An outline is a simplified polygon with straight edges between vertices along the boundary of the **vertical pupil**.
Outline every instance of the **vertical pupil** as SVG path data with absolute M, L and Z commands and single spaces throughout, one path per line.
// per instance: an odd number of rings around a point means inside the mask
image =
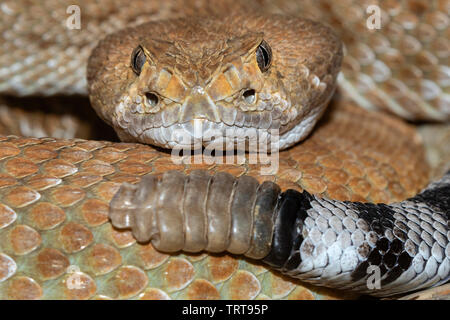
M 260 45 L 259 45 L 256 53 L 258 65 L 262 72 L 263 72 L 267 71 L 271 63 L 271 54 L 272 56 L 271 50 L 267 43 L 263 40 Z
M 146 60 L 146 58 L 141 48 L 137 48 L 134 54 L 132 62 L 133 62 L 133 67 L 134 71 L 138 74 L 140 73 L 142 67 Z
M 135 59 L 134 64 L 137 69 L 139 68 L 139 63 L 138 65 L 139 61 L 139 52 L 138 52 L 135 57 Z
M 138 51 L 137 55 L 136 53 L 135 62 L 135 67 L 136 65 L 137 69 L 140 69 L 142 67 L 144 60 L 143 62 L 142 51 Z
M 263 55 L 264 66 L 265 68 L 268 64 L 269 59 L 267 51 L 262 47 L 261 46 L 261 51 Z

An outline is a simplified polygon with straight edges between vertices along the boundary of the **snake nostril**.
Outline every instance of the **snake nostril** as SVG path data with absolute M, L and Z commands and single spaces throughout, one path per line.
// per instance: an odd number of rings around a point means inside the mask
M 151 106 L 156 106 L 159 102 L 159 98 L 155 93 L 149 92 L 145 94 L 147 101 Z
M 256 97 L 255 90 L 253 89 L 249 89 L 245 91 L 244 91 L 242 96 L 245 102 L 251 104 L 255 102 L 256 101 Z

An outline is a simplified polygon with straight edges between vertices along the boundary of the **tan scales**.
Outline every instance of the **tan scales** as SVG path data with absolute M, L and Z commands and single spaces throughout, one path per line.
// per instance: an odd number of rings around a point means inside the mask
M 240 258 L 223 255 L 168 255 L 157 252 L 149 245 L 138 245 L 129 233 L 112 229 L 107 217 L 108 203 L 122 182 L 136 183 L 143 174 L 181 168 L 186 172 L 198 167 L 215 172 L 221 170 L 237 175 L 250 174 L 261 180 L 272 179 L 285 188 L 303 189 L 335 199 L 378 202 L 398 201 L 414 195 L 429 181 L 429 169 L 424 157 L 420 139 L 412 127 L 388 116 L 359 110 L 355 103 L 336 100 L 312 135 L 299 145 L 280 153 L 280 173 L 272 177 L 261 177 L 257 165 L 174 165 L 167 154 L 148 146 L 95 141 L 3 137 L 0 143 L 1 172 L 0 181 L 0 298 L 59 298 L 229 298 L 233 299 L 298 298 L 309 299 L 335 296 L 333 292 L 302 285 Z M 223 1 L 217 6 L 201 7 L 202 13 L 208 14 L 241 6 L 242 10 L 263 10 L 296 13 L 301 10 L 336 27 L 346 46 L 342 76 L 338 81 L 342 93 L 368 108 L 386 109 L 410 119 L 449 119 L 447 75 L 445 69 L 448 64 L 448 28 L 448 1 L 407 1 L 403 8 L 391 2 L 380 2 L 384 16 L 390 16 L 382 34 L 360 32 L 366 20 L 360 17 L 366 4 L 347 1 L 329 3 L 325 1 L 300 6 L 286 1 L 278 1 L 274 4 L 249 3 L 245 4 Z M 130 21 L 179 17 L 199 10 L 187 2 L 177 9 L 177 1 L 141 2 L 120 11 L 121 1 L 104 1 L 100 4 L 84 4 L 83 27 L 75 36 L 56 17 L 67 17 L 65 3 L 23 1 L 5 2 L 1 12 L 0 92 L 16 95 L 66 93 L 86 93 L 85 63 L 100 35 L 125 27 Z M 64 137 L 62 132 L 79 130 L 77 122 L 64 122 L 56 131 L 48 128 L 44 118 L 25 133 L 13 115 L 6 125 L 15 127 L 13 134 Z M 81 279 L 83 289 L 72 289 L 73 279 Z M 7 97 L 2 112 L 9 113 Z M 42 65 L 35 69 L 25 70 L 31 64 Z

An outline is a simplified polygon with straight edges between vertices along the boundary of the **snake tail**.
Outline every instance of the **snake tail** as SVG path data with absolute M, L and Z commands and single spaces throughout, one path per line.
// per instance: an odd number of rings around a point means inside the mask
M 151 242 L 157 250 L 168 252 L 186 251 L 191 252 L 227 252 L 261 260 L 272 268 L 284 274 L 313 284 L 380 296 L 392 295 L 441 284 L 449 280 L 450 273 L 450 232 L 448 223 L 450 212 L 450 171 L 440 180 L 432 183 L 419 194 L 404 201 L 387 205 L 333 200 L 290 189 L 283 192 L 277 184 L 267 181 L 259 184 L 255 178 L 244 175 L 237 178 L 227 173 L 219 172 L 212 176 L 203 170 L 194 170 L 188 175 L 176 170 L 157 175 L 147 175 L 136 185 L 124 183 L 110 202 L 110 218 L 114 227 L 131 229 L 138 242 Z

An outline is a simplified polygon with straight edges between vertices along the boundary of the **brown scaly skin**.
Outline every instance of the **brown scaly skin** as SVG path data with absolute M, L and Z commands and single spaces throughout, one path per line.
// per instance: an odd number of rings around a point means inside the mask
M 357 100 L 358 104 L 367 108 L 387 110 L 400 116 L 412 120 L 448 121 L 450 117 L 447 80 L 448 54 L 448 0 L 369 1 L 289 0 L 257 0 L 253 1 L 223 0 L 218 1 L 200 0 L 135 0 L 132 7 L 127 0 L 76 1 L 81 11 L 81 29 L 69 30 L 64 22 L 70 16 L 66 11 L 68 6 L 75 4 L 70 0 L 9 0 L 3 2 L 4 8 L 0 13 L 0 57 L 1 64 L 0 81 L 0 93 L 20 95 L 86 94 L 86 63 L 92 49 L 105 34 L 117 31 L 129 25 L 163 19 L 184 17 L 188 15 L 210 15 L 218 13 L 238 12 L 244 14 L 263 12 L 286 14 L 296 16 L 300 15 L 330 25 L 344 43 L 346 48 L 340 83 L 346 94 Z M 371 14 L 366 12 L 367 5 L 378 5 L 382 17 L 381 29 L 368 30 L 366 23 Z
M 298 283 L 283 280 L 259 267 L 225 256 L 169 257 L 155 252 L 151 247 L 134 244 L 129 233 L 116 233 L 106 221 L 105 206 L 121 181 L 135 182 L 141 174 L 171 169 L 173 165 L 168 158 L 149 147 L 137 146 L 131 151 L 123 151 L 134 146 L 94 142 L 12 139 L 2 145 L 2 203 L 0 233 L 2 241 L 0 260 L 0 291 L 3 298 L 161 298 L 169 296 L 175 298 L 216 298 L 220 296 L 231 298 L 311 298 L 316 297 Z M 281 155 L 280 175 L 273 178 L 284 188 L 304 188 L 314 193 L 321 193 L 333 198 L 389 202 L 403 199 L 414 194 L 425 184 L 427 167 L 421 154 L 422 150 L 411 129 L 397 121 L 378 115 L 372 116 L 345 105 L 342 110 L 336 113 L 307 141 Z M 39 15 L 23 9 L 32 7 L 26 2 L 17 4 L 8 19 L 28 22 L 31 30 L 36 17 L 50 23 L 40 25 L 43 30 L 50 25 L 57 35 L 66 35 L 75 50 L 64 52 L 62 65 L 69 68 L 59 76 L 65 78 L 72 68 L 67 62 L 77 57 L 75 70 L 81 70 L 95 42 L 105 32 L 100 28 L 84 29 L 75 37 L 73 31 L 54 29 L 55 22 L 42 17 L 49 13 L 65 15 L 66 3 L 56 10 L 45 10 Z M 113 6 L 104 6 L 93 15 L 87 14 L 87 21 L 120 21 L 130 21 L 136 16 L 155 11 L 154 2 L 144 1 L 133 14 L 131 9 L 115 11 Z M 38 33 L 30 37 L 25 33 L 26 42 L 39 44 L 40 50 L 30 49 L 39 55 L 47 49 L 64 48 L 64 41 L 43 40 Z M 70 290 L 70 276 L 66 268 L 70 263 L 80 266 L 84 290 Z M 47 86 L 35 81 L 44 74 L 34 73 L 24 83 L 24 87 L 36 92 L 44 92 Z M 28 46 L 21 45 L 19 54 L 10 54 L 19 41 L 11 45 L 6 38 L 7 59 L 26 59 Z M 260 171 L 252 165 L 219 167 L 235 174 L 247 173 L 257 175 Z M 84 92 L 84 86 L 75 80 L 63 88 L 62 92 Z M 161 1 L 168 4 L 165 13 L 175 12 L 174 16 L 186 14 L 175 2 Z M 84 71 L 75 74 L 74 78 L 84 83 Z M 42 202 L 52 203 L 54 211 L 43 208 Z M 16 15 L 20 13 L 32 15 L 21 20 Z M 3 18 L 7 26 L 7 30 L 11 29 L 12 22 Z M 51 82 L 59 84 L 61 78 L 55 77 Z M 148 14 L 154 19 L 162 18 L 157 14 Z M 42 196 L 38 199 L 34 198 L 33 190 Z M 111 23 L 108 32 L 118 27 Z M 13 196 L 11 191 L 23 191 Z M 211 170 L 218 170 L 217 166 L 212 165 Z M 15 63 L 6 62 L 8 68 Z M 64 187 L 71 182 L 72 188 Z M 46 213 L 55 213 L 50 218 Z M 64 161 L 53 161 L 54 157 Z M 24 185 L 31 189 L 20 189 Z M 45 70 L 45 75 L 53 73 Z M 182 272 L 182 277 L 174 277 Z M 68 164 L 73 163 L 77 170 Z M 422 116 L 420 111 L 412 110 Z
M 339 85 L 348 96 L 357 101 L 359 105 L 369 109 L 384 110 L 408 120 L 415 120 L 439 122 L 450 122 L 449 86 L 445 83 L 448 79 L 449 51 L 448 35 L 449 25 L 449 5 L 447 0 L 422 0 L 388 1 L 384 0 L 358 1 L 301 0 L 303 1 L 278 0 L 268 2 L 271 10 L 291 15 L 303 15 L 314 20 L 323 22 L 331 27 L 338 35 L 345 45 L 345 56 L 342 69 L 343 77 L 339 79 Z M 374 22 L 374 6 L 378 6 L 380 17 L 380 29 L 368 29 L 368 23 Z
M 28 97 L 28 98 L 9 96 L 0 96 L 0 134 L 7 135 L 42 137 L 71 138 L 75 137 L 85 139 L 115 139 L 113 132 L 108 138 L 106 133 L 110 127 L 97 117 L 94 110 L 89 105 L 89 101 L 87 97 L 75 96 L 57 96 L 45 99 L 43 102 L 41 97 Z M 97 130 L 103 128 L 107 130 Z
M 157 252 L 149 245 L 137 244 L 130 233 L 114 230 L 108 220 L 108 203 L 123 182 L 137 183 L 142 175 L 176 169 L 186 172 L 196 168 L 208 169 L 212 172 L 222 170 L 237 176 L 244 174 L 255 176 L 259 181 L 272 180 L 279 184 L 283 190 L 293 188 L 344 200 L 382 202 L 391 202 L 404 199 L 417 193 L 428 181 L 426 164 L 421 146 L 412 128 L 385 115 L 369 113 L 349 104 L 332 108 L 309 139 L 299 145 L 280 153 L 280 169 L 275 176 L 261 176 L 258 164 L 228 165 L 224 164 L 174 165 L 169 154 L 144 145 L 89 141 L 3 137 L 0 143 L 1 196 L 0 213 L 0 299 L 25 299 L 153 298 L 228 298 L 235 299 L 270 298 L 309 299 L 333 297 L 350 297 L 343 294 L 305 286 L 300 282 L 287 279 L 239 257 L 199 255 L 168 255 Z M 67 272 L 69 265 L 81 281 L 84 289 L 74 289 L 70 286 L 72 273 Z M 393 133 L 398 139 L 386 139 Z

